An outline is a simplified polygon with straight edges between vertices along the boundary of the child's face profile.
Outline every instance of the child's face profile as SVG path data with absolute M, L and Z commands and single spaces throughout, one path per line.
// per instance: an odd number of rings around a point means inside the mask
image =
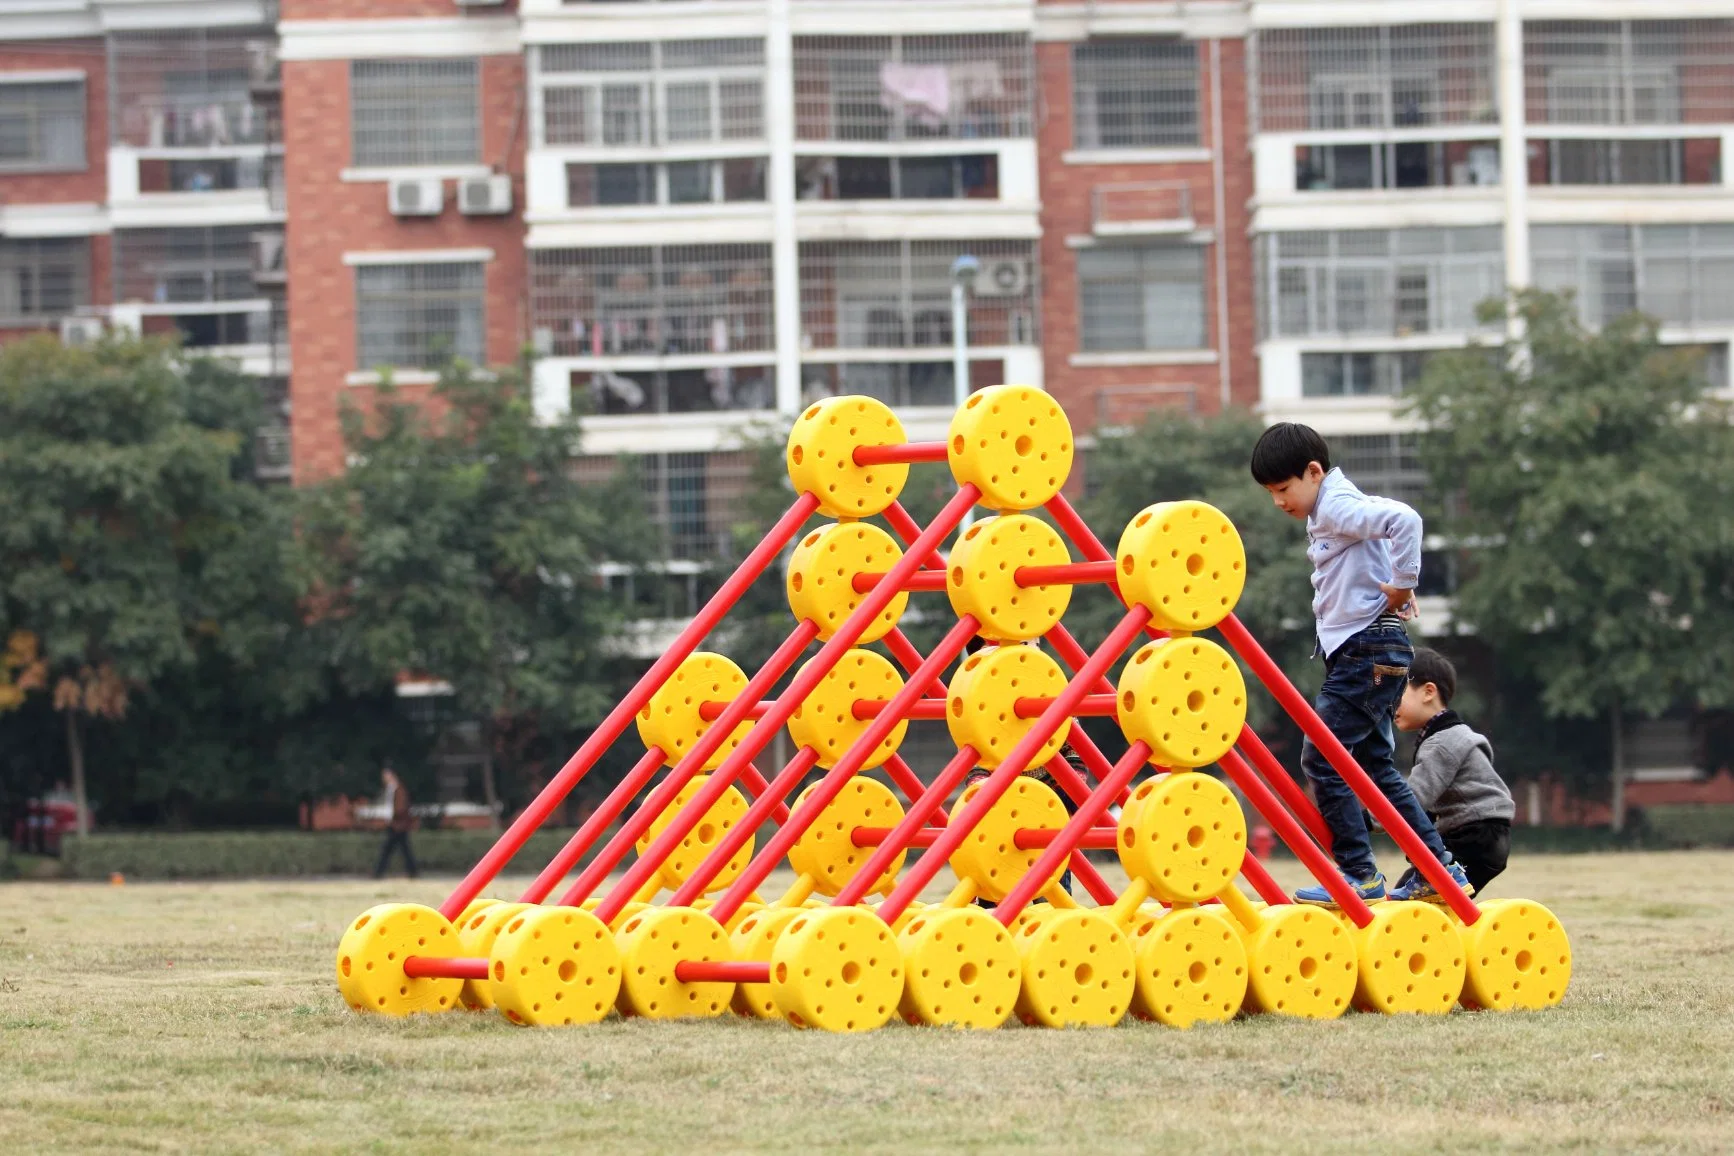
M 1419 731 L 1443 709 L 1434 683 L 1429 682 L 1421 684 L 1406 683 L 1403 695 L 1395 710 L 1395 721 L 1398 728 L 1406 732 Z
M 1314 509 L 1325 472 L 1319 462 L 1311 461 L 1301 475 L 1278 482 L 1265 485 L 1278 509 L 1297 520 L 1305 520 Z

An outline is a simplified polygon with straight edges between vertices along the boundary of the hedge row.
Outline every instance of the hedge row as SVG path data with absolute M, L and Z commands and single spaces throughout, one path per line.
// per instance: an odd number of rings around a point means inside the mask
M 131 879 L 179 879 L 351 875 L 369 875 L 376 866 L 383 836 L 376 832 L 331 832 L 271 831 L 263 832 L 119 833 L 67 838 L 63 843 L 62 874 L 75 879 L 106 879 L 116 871 Z M 460 874 L 472 867 L 493 844 L 498 834 L 487 831 L 434 830 L 413 833 L 410 840 L 421 870 L 441 874 Z M 519 872 L 532 873 L 547 865 L 572 832 L 545 829 L 534 834 L 512 862 Z M 393 856 L 392 871 L 402 870 L 402 858 Z

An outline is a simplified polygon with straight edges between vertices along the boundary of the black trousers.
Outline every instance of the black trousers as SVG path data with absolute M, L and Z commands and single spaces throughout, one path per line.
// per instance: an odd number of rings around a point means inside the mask
M 409 839 L 409 832 L 387 829 L 375 873 L 375 878 L 381 878 L 385 876 L 392 853 L 394 849 L 401 849 L 408 876 L 414 879 L 419 874 Z
M 1440 833 L 1446 847 L 1463 868 L 1478 895 L 1487 884 L 1503 872 L 1509 860 L 1511 822 L 1504 820 L 1481 820 Z

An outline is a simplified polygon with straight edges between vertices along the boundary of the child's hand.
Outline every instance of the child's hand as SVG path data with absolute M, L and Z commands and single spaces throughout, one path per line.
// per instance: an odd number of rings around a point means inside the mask
M 1398 588 L 1382 582 L 1378 587 L 1387 599 L 1387 611 L 1396 613 L 1401 620 L 1408 621 L 1418 618 L 1420 609 L 1414 598 L 1413 589 Z

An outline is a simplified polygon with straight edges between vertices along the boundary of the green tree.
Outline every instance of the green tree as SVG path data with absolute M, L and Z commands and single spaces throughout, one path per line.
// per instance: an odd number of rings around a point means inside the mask
M 1613 826 L 1624 826 L 1625 719 L 1633 715 L 1653 717 L 1675 704 L 1723 705 L 1731 694 L 1730 559 L 1734 554 L 1734 437 L 1726 406 L 1711 395 L 1695 355 L 1660 345 L 1656 321 L 1632 314 L 1591 332 L 1580 325 L 1570 298 L 1530 292 L 1515 299 L 1528 334 L 1523 347 L 1473 348 L 1436 357 L 1412 398 L 1410 411 L 1426 424 L 1421 451 L 1437 488 L 1452 498 L 1443 530 L 1465 548 L 1455 613 L 1519 675 L 1538 685 L 1540 707 L 1550 718 L 1608 718 Z M 1504 306 L 1492 302 L 1486 319 L 1497 320 Z

